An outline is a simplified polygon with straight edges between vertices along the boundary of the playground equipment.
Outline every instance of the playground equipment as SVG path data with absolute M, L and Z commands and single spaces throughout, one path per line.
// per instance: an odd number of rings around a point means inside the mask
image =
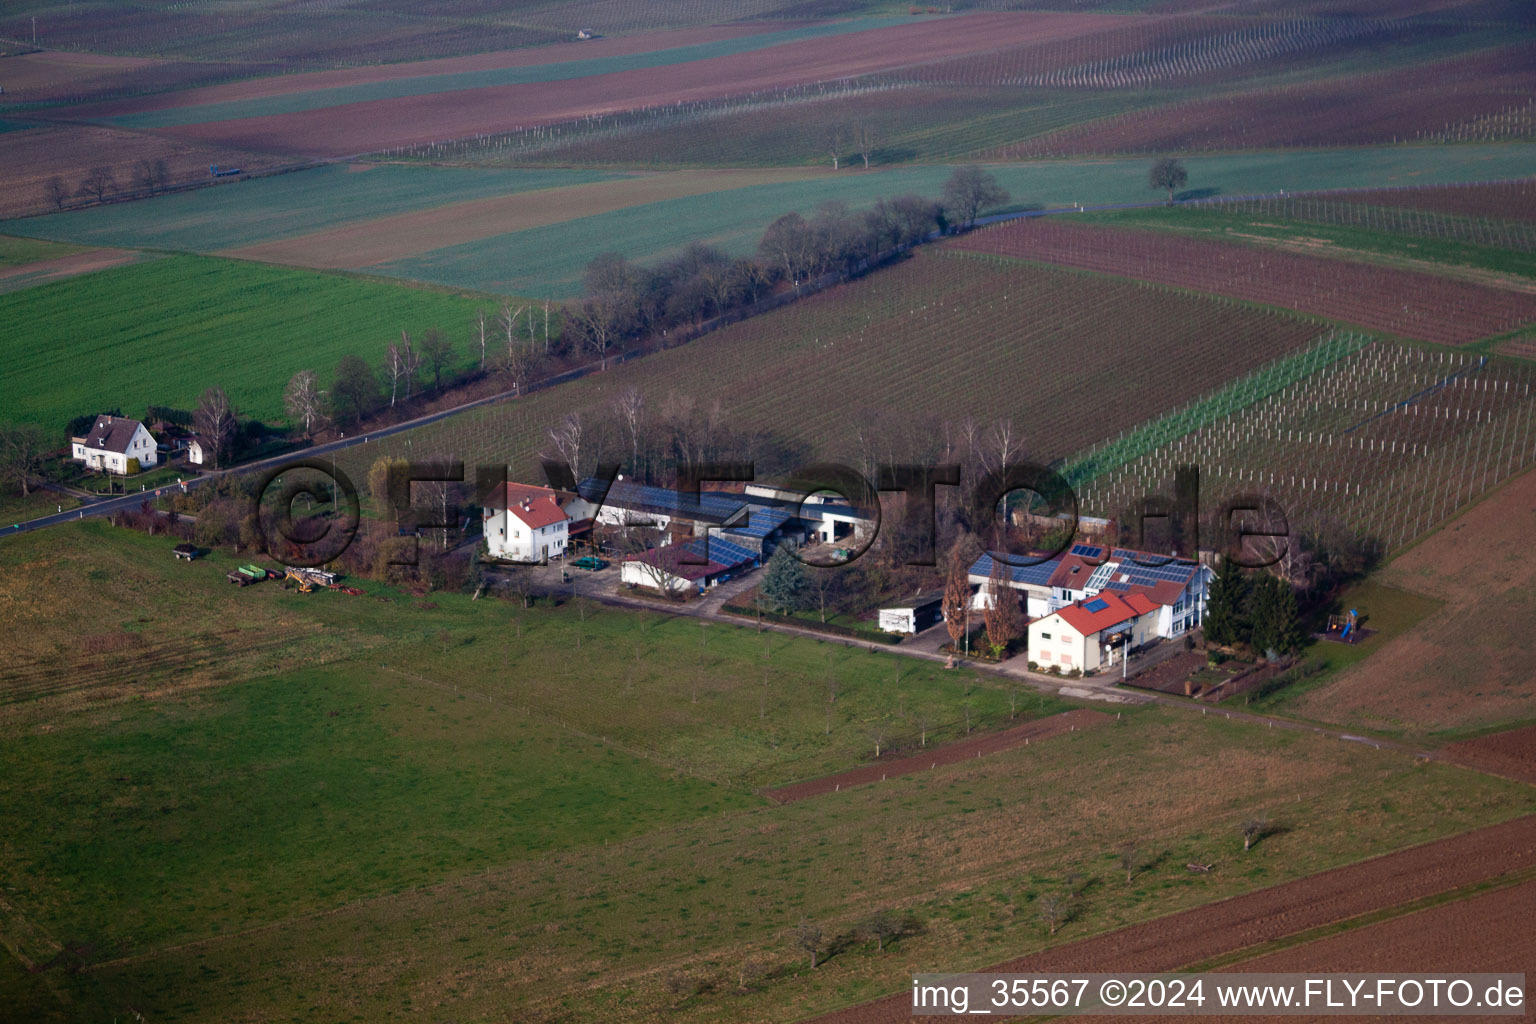
M 1327 634 L 1331 639 L 1337 634 L 1337 641 L 1353 644 L 1359 637 L 1359 609 L 1351 608 L 1347 615 L 1334 615 L 1329 617 L 1327 625 Z

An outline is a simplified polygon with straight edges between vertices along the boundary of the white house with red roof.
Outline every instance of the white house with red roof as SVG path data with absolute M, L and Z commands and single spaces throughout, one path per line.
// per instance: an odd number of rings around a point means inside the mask
M 1028 630 L 1028 659 L 1044 668 L 1059 667 L 1064 673 L 1075 669 L 1088 673 L 1117 662 L 1119 651 L 1144 644 L 1156 636 L 1160 606 L 1144 593 L 1130 592 L 1123 596 L 1105 590 L 1093 597 L 1063 606 L 1053 613 L 1030 623 Z
M 548 488 L 510 482 L 495 500 L 488 501 L 483 509 L 483 529 L 490 557 L 530 563 L 546 562 L 553 557 L 563 557 L 569 543 L 570 518 L 562 506 L 557 493 Z
M 158 462 L 158 450 L 154 438 L 141 422 L 120 416 L 99 415 L 86 436 L 71 438 L 71 457 L 92 469 L 124 475 L 129 471 L 129 459 L 136 459 L 140 470 L 150 468 Z

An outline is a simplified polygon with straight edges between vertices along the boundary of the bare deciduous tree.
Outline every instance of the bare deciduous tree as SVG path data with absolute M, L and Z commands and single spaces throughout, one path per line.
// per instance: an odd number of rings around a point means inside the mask
M 134 174 L 134 185 L 146 191 L 152 193 L 164 187 L 168 182 L 169 173 L 166 161 L 162 159 L 152 160 L 144 158 L 136 162 Z
M 443 383 L 443 375 L 445 371 L 451 369 L 454 357 L 453 344 L 449 339 L 436 329 L 429 329 L 423 337 L 421 352 L 433 375 L 434 391 L 441 391 Z
M 958 221 L 967 226 L 973 225 L 980 212 L 985 209 L 1001 206 L 1009 202 L 1010 196 L 990 173 L 975 165 L 959 167 L 953 172 L 943 188 L 943 199 L 945 207 L 954 214 Z
M 1187 171 L 1179 160 L 1168 156 L 1157 160 L 1149 171 L 1149 188 L 1166 190 L 1169 204 L 1173 202 L 1175 190 L 1182 188 L 1187 183 L 1188 177 Z
M 565 416 L 559 423 L 549 429 L 547 433 L 548 442 L 555 454 L 569 466 L 577 481 L 583 479 L 581 458 L 584 429 L 584 425 L 580 412 L 574 411 Z
M 840 166 L 840 159 L 846 140 L 844 127 L 839 124 L 831 127 L 827 130 L 825 140 L 827 148 L 832 160 L 834 170 L 838 170 Z
M 811 922 L 806 918 L 802 918 L 796 928 L 794 935 L 794 942 L 797 948 L 809 955 L 811 968 L 815 970 L 820 955 L 824 948 L 824 937 L 822 928 Z
M 863 160 L 864 168 L 868 170 L 875 145 L 875 130 L 869 122 L 861 122 L 856 129 L 856 138 L 858 150 Z
M 44 457 L 48 449 L 48 440 L 42 429 L 32 424 L 0 425 L 0 475 L 16 483 L 22 496 L 28 496 L 32 476 L 41 470 Z
M 488 335 L 488 320 L 484 310 L 478 310 L 473 326 L 478 341 L 480 354 L 479 366 L 482 371 L 486 368 Z
M 286 411 L 293 421 L 302 425 L 306 437 L 311 436 L 316 425 L 323 419 L 324 393 L 318 386 L 318 377 L 314 371 L 302 370 L 295 374 L 288 383 L 284 398 Z
M 1121 845 L 1119 852 L 1119 867 L 1125 872 L 1127 884 L 1133 880 L 1134 875 L 1141 863 L 1138 845 L 1133 841 L 1129 841 Z
M 901 917 L 887 908 L 880 908 L 873 912 L 862 924 L 860 928 L 861 934 L 877 942 L 877 952 L 882 952 L 885 943 L 901 936 L 905 931 L 905 925 Z
M 106 193 L 114 190 L 117 186 L 115 175 L 111 167 L 102 165 L 91 168 L 80 184 L 80 195 L 93 196 L 99 201 L 103 200 Z
M 1037 907 L 1037 915 L 1041 922 L 1047 926 L 1051 935 L 1055 934 L 1060 926 L 1070 920 L 1072 913 L 1072 904 L 1068 896 L 1054 891 L 1040 897 Z
M 70 197 L 70 193 L 62 178 L 53 176 L 45 185 L 45 197 L 58 209 L 62 209 Z
M 220 387 L 210 387 L 202 395 L 194 412 L 194 427 L 208 449 L 216 465 L 221 464 L 230 452 L 237 425 L 237 414 L 225 392 Z

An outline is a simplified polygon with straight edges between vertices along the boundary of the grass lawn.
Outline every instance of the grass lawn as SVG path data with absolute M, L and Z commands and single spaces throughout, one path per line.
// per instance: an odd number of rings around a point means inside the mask
M 1132 709 L 1097 729 L 789 806 L 770 805 L 750 790 L 867 760 L 868 728 L 928 717 L 949 722 L 965 708 L 1006 715 L 1007 695 L 970 676 L 855 647 L 572 602 L 530 608 L 438 592 L 422 600 L 370 582 L 363 597 L 224 584 L 227 566 L 251 558 L 219 552 L 189 565 L 171 560 L 168 540 L 90 523 L 8 539 L 0 548 L 0 617 L 17 642 L 0 680 L 0 814 L 31 825 L 6 836 L 0 930 L 29 958 L 47 961 L 62 942 L 94 968 L 40 976 L 88 1020 L 139 1010 L 158 1020 L 376 1019 L 450 1008 L 456 1017 L 604 1015 L 629 1020 L 784 1020 L 902 987 L 914 962 L 963 968 L 1047 945 L 1033 902 L 1068 885 L 1080 889 L 1077 915 L 1056 942 L 1180 909 L 1536 808 L 1530 788 L 1357 745 L 1166 709 Z M 882 904 L 914 915 L 922 929 L 882 957 L 854 941 L 812 974 L 787 937 L 803 915 L 837 938 Z M 38 655 L 75 687 L 30 698 L 11 684 Z M 1129 887 L 1116 878 L 1115 851 L 1128 838 L 1142 844 L 1151 864 Z M 1284 827 L 1245 856 L 1236 824 L 1258 810 Z M 46 1009 L 49 996 L 28 976 L 0 972 L 0 994 Z M 713 988 L 672 1012 L 665 979 L 683 970 Z M 764 960 L 770 973 L 750 996 L 735 995 L 732 978 L 746 957 Z M 1065 706 L 1028 697 L 1021 716 Z M 1210 876 L 1187 873 L 1191 859 L 1222 865 Z M 87 631 L 68 610 L 92 607 Z
M 282 392 L 293 372 L 313 368 L 326 386 L 341 355 L 355 352 L 377 366 L 387 345 L 405 329 L 417 337 L 432 327 L 459 341 L 476 310 L 491 304 L 471 298 L 334 275 L 204 257 L 175 256 L 0 295 L 0 320 L 12 325 L 0 347 L 9 369 L 0 385 L 0 403 L 9 418 L 61 429 L 68 418 L 115 405 L 136 416 L 149 404 L 192 409 L 203 389 L 221 385 L 242 414 L 274 422 L 283 419 Z M 75 366 L 108 362 L 114 367 L 104 378 L 72 372 Z M 468 364 L 469 352 L 460 344 L 460 360 Z
M 1449 267 L 1459 266 L 1523 276 L 1536 276 L 1536 253 L 1506 249 L 1436 237 L 1380 229 L 1283 218 L 1276 215 L 1228 211 L 1215 207 L 1175 207 L 1088 214 L 1083 219 L 1124 227 L 1153 228 L 1250 244 L 1265 242 L 1305 248 L 1323 255 L 1359 253 L 1401 265 L 1404 261 L 1429 262 Z
M 77 507 L 80 503 L 78 498 L 51 491 L 34 489 L 24 499 L 17 490 L 9 486 L 0 494 L 0 527 Z
M 82 247 L 78 246 L 49 242 L 36 239 L 0 235 L 0 270 L 18 267 L 44 260 L 53 259 L 82 251 Z
M 1289 705 L 1308 692 L 1326 684 L 1342 670 L 1364 661 L 1394 638 L 1407 632 L 1442 606 L 1441 601 L 1370 578 L 1348 588 L 1339 599 L 1338 605 L 1345 613 L 1351 608 L 1359 609 L 1364 629 L 1370 634 L 1356 645 L 1325 640 L 1316 640 L 1299 655 L 1302 660 L 1315 659 L 1324 663 L 1323 671 L 1246 705 L 1244 695 L 1228 698 L 1222 703 L 1242 705 L 1259 712 L 1287 712 Z
M 314 231 L 344 223 L 510 193 L 613 178 L 611 172 L 567 170 L 495 170 L 387 165 L 352 167 L 330 164 L 300 171 L 248 179 L 126 203 L 117 203 L 0 223 L 0 228 L 27 236 L 96 245 L 211 252 Z

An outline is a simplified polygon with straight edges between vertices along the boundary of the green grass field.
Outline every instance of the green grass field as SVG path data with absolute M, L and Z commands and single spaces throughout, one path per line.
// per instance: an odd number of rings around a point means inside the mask
M 313 368 L 327 383 L 342 355 L 356 352 L 377 366 L 387 345 L 406 329 L 414 335 L 435 327 L 459 343 L 464 362 L 470 357 L 461 340 L 476 309 L 492 305 L 467 297 L 319 273 L 204 257 L 177 256 L 113 269 L 0 295 L 0 320 L 12 325 L 0 346 L 10 368 L 0 386 L 0 405 L 8 419 L 36 422 L 59 431 L 74 416 L 117 406 L 137 417 L 148 403 L 190 409 L 207 386 L 221 385 L 243 414 L 269 420 L 283 418 L 282 392 L 293 372 Z M 99 366 L 100 373 L 76 373 L 81 365 Z
M 581 271 L 594 256 L 610 250 L 646 262 L 677 251 L 694 240 L 709 242 L 739 255 L 753 252 L 765 228 L 779 215 L 796 209 L 809 216 L 820 202 L 836 199 L 857 207 L 911 191 L 937 197 L 952 168 L 933 164 L 868 172 L 851 168 L 834 177 L 787 184 L 757 186 L 643 205 L 458 245 L 370 267 L 370 272 L 488 291 L 571 297 L 578 293 Z M 1488 179 L 1520 174 L 1528 170 L 1528 153 L 1520 146 L 1465 146 L 1213 156 L 1186 159 L 1190 187 L 1230 195 L 1295 190 Z M 1062 206 L 1149 202 L 1157 197 L 1146 186 L 1147 159 L 1135 158 L 995 165 L 989 167 L 1017 205 Z
M 24 266 L 28 264 L 69 255 L 80 251 L 82 247 L 49 242 L 36 239 L 6 236 L 0 236 L 0 270 Z
M 369 164 L 356 169 L 333 164 L 289 173 L 248 179 L 129 203 L 120 203 L 0 223 L 0 229 L 31 237 L 96 245 L 212 252 L 315 231 L 352 222 L 504 194 L 604 180 L 616 175 L 598 171 L 568 170 L 498 170 Z
M 1362 219 L 1373 215 L 1379 219 L 1380 227 L 1328 222 L 1322 216 L 1287 218 L 1284 214 L 1209 206 L 1141 209 L 1088 215 L 1085 219 L 1116 226 L 1164 230 L 1242 243 L 1299 246 L 1324 254 L 1357 255 L 1390 263 L 1432 263 L 1444 267 L 1464 267 L 1529 277 L 1536 276 L 1536 249 L 1503 247 L 1453 237 L 1458 231 L 1468 239 L 1479 236 L 1479 225 L 1470 218 L 1396 216 L 1339 202 L 1335 215 L 1341 219 L 1357 213 Z M 1536 243 L 1536 234 L 1514 224 L 1504 226 L 1512 242 Z M 1498 227 L 1491 226 L 1480 233 L 1491 236 Z M 1388 229 L 1396 221 L 1401 229 Z
M 603 180 L 616 173 L 597 170 L 449 168 L 415 165 L 380 165 L 361 173 L 329 166 L 126 203 L 0 223 L 0 230 L 31 237 L 83 244 L 210 252 L 309 233 L 353 222 L 499 194 Z M 648 262 L 697 240 L 711 242 L 736 253 L 751 253 L 769 222 L 792 209 L 810 213 L 821 202 L 836 199 L 856 207 L 910 191 L 937 196 L 951 168 L 931 164 L 866 172 L 850 168 L 837 176 L 796 183 L 747 187 L 643 205 L 445 248 L 368 268 L 370 272 L 484 291 L 566 297 L 576 295 L 582 269 L 596 254 L 614 250 Z M 1507 178 L 1528 172 L 1525 148 L 1517 145 L 1471 145 L 1189 157 L 1190 187 L 1230 195 L 1293 190 Z M 991 168 L 1019 206 L 1148 202 L 1157 197 L 1147 189 L 1145 158 L 1004 164 Z
M 27 924 L 80 951 L 91 972 L 51 980 L 100 1016 L 128 1004 L 162 1019 L 197 1021 L 241 1016 L 384 1019 L 452 998 L 457 1013 L 548 1019 L 574 1010 L 630 1020 L 781 1020 L 903 987 L 908 962 L 979 964 L 1046 945 L 1032 904 L 1075 872 L 1086 884 L 1077 915 L 1057 941 L 1202 903 L 1532 809 L 1528 787 L 1313 737 L 1205 721 L 1171 710 L 1129 715 L 1118 724 L 929 773 L 780 808 L 667 771 L 601 742 L 530 721 L 518 708 L 461 697 L 377 670 L 369 660 L 96 710 L 46 734 L 14 737 L 3 748 L 2 809 L 37 826 L 9 841 L 4 884 Z M 923 929 L 883 957 L 857 941 L 810 973 L 787 937 L 802 914 L 839 936 L 880 904 L 913 914 Z M 1256 807 L 1270 811 L 1286 830 L 1243 856 L 1236 824 Z M 1136 838 L 1155 862 L 1130 887 L 1114 876 L 1116 842 Z M 680 970 L 716 986 L 673 1015 L 665 978 Z M 750 956 L 767 962 L 772 974 L 745 997 L 732 992 L 735 970 Z M 1212 877 L 1191 877 L 1187 860 L 1222 863 Z

